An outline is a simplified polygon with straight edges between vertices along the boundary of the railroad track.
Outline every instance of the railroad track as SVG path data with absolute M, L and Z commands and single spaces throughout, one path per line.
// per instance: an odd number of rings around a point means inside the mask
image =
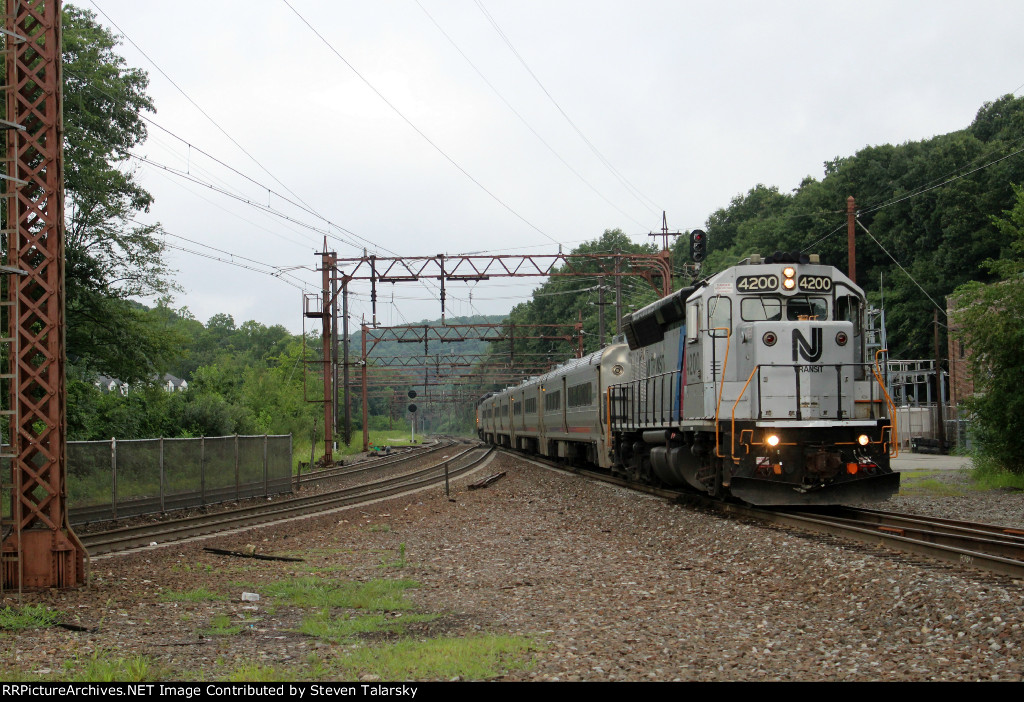
M 975 568 L 1024 580 L 1024 529 L 928 517 L 863 508 L 846 507 L 791 510 L 758 508 L 740 504 L 717 501 L 700 494 L 635 484 L 612 476 L 588 470 L 569 468 L 531 455 L 526 459 L 546 466 L 661 497 L 678 503 L 701 507 L 712 511 L 829 535 Z M 522 458 L 523 454 L 511 453 Z
M 224 511 L 216 514 L 188 517 L 151 524 L 94 532 L 80 537 L 91 557 L 157 543 L 160 544 L 257 525 L 262 525 L 325 513 L 337 509 L 418 490 L 444 481 L 446 464 L 449 478 L 458 477 L 476 468 L 492 453 L 487 447 L 471 447 L 436 464 L 402 475 L 390 477 L 362 485 L 332 490 L 313 495 L 283 500 L 270 505 L 262 504 Z

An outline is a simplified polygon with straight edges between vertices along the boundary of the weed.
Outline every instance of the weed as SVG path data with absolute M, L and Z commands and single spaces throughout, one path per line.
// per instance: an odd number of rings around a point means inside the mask
M 986 489 L 1001 489 L 1024 490 L 1024 475 L 1015 474 L 1005 470 L 995 459 L 975 453 L 972 457 L 971 478 Z
M 63 618 L 61 613 L 49 610 L 40 605 L 29 605 L 18 609 L 8 606 L 0 610 L 0 630 L 6 630 L 13 631 L 22 629 L 41 628 L 47 628 L 54 625 Z
M 326 580 L 313 577 L 301 577 L 267 584 L 262 587 L 267 596 L 280 599 L 279 604 L 288 604 L 301 607 L 327 608 L 332 607 L 381 611 L 388 611 L 409 609 L 411 605 L 404 599 L 403 593 L 406 588 L 418 587 L 418 583 L 410 580 L 391 580 L 377 579 L 362 583 L 345 582 Z
M 77 671 L 67 679 L 72 682 L 139 682 L 159 678 L 159 673 L 151 664 L 150 660 L 142 656 L 136 656 L 128 658 L 118 657 L 113 657 L 113 652 L 102 648 L 96 650 L 77 667 Z
M 383 680 L 426 680 L 459 678 L 473 680 L 485 680 L 500 676 L 511 670 L 529 669 L 533 663 L 531 653 L 540 647 L 527 637 L 489 636 L 462 638 L 442 638 L 419 641 L 406 640 L 393 645 L 362 647 L 348 650 L 334 658 L 336 676 L 341 679 L 356 679 L 369 673 Z
M 387 533 L 391 531 L 390 525 L 386 524 L 375 524 L 369 526 L 369 532 L 380 532 Z
M 245 624 L 233 624 L 229 616 L 225 615 L 216 615 L 210 619 L 210 627 L 202 633 L 208 636 L 230 636 L 240 633 L 245 628 Z
M 437 620 L 439 615 L 406 614 L 389 618 L 382 614 L 355 616 L 346 614 L 341 617 L 331 618 L 327 609 L 304 619 L 299 629 L 300 633 L 338 643 L 351 643 L 361 635 L 386 632 L 404 635 L 406 625 Z
M 230 673 L 227 679 L 230 682 L 275 682 L 295 680 L 294 674 L 282 669 L 271 666 L 264 666 L 254 663 L 245 663 Z
M 390 562 L 386 561 L 382 561 L 382 565 L 379 567 L 386 568 L 392 567 L 395 568 L 405 568 L 407 564 L 406 555 L 406 547 L 405 543 L 400 543 L 397 559 Z

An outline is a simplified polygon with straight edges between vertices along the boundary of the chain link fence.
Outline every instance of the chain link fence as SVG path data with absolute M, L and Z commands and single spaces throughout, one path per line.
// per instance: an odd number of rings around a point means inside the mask
M 217 437 L 67 442 L 68 500 L 72 524 L 156 513 L 254 497 L 292 492 L 292 435 L 235 436 Z

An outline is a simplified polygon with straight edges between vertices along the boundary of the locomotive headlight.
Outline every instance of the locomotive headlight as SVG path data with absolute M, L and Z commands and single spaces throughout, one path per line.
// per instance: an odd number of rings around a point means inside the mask
M 783 275 L 785 278 L 792 279 L 795 275 L 795 269 L 792 267 L 786 267 L 783 271 Z
M 867 435 L 863 434 L 857 437 L 857 441 L 859 445 L 863 446 L 867 446 L 871 440 Z
M 763 342 L 766 346 L 774 346 L 777 341 L 777 335 L 773 332 L 769 331 L 764 334 L 762 338 Z
M 624 369 L 621 364 L 616 364 L 612 369 L 612 373 L 617 376 L 622 375 Z
M 774 447 L 778 446 L 780 442 L 780 438 L 776 435 L 773 434 L 766 437 L 765 441 L 769 446 Z
M 835 337 L 836 343 L 840 346 L 844 346 L 848 341 L 848 335 L 844 332 L 838 332 Z
M 795 287 L 795 280 L 792 278 L 785 278 L 783 281 L 783 288 L 787 290 L 793 290 Z

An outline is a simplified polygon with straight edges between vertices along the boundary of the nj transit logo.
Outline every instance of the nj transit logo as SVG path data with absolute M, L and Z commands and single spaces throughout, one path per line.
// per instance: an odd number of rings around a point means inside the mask
M 800 356 L 808 362 L 815 362 L 819 360 L 823 351 L 823 335 L 822 328 L 811 327 L 811 340 L 809 343 L 798 329 L 794 329 L 792 334 L 793 362 L 797 363 Z

